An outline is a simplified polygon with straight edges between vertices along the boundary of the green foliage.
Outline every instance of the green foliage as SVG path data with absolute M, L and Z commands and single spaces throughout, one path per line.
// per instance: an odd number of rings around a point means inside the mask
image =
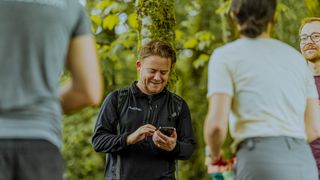
M 135 10 L 133 4 L 110 0 L 104 0 L 97 3 L 95 7 L 91 9 L 91 18 L 93 27 L 93 31 L 96 37 L 97 41 L 98 53 L 101 63 L 104 75 L 105 83 L 107 90 L 106 94 L 112 90 L 129 84 L 136 78 L 135 61 L 137 57 L 137 23 Z
M 106 89 L 105 95 L 117 88 L 128 85 L 137 78 L 135 63 L 137 55 L 138 33 L 141 28 L 141 23 L 139 17 L 154 14 L 155 21 L 150 30 L 153 34 L 152 38 L 170 35 L 169 41 L 175 44 L 178 55 L 178 59 L 175 70 L 179 78 L 176 84 L 176 92 L 184 98 L 188 104 L 191 111 L 195 133 L 198 143 L 197 149 L 189 161 L 179 161 L 179 178 L 183 180 L 194 179 L 200 180 L 209 179 L 204 164 L 204 153 L 203 124 L 207 111 L 207 67 L 210 55 L 214 49 L 236 38 L 238 34 L 228 15 L 231 0 L 197 0 L 191 1 L 175 0 L 175 4 L 169 4 L 173 1 L 145 0 L 140 2 L 136 8 L 140 9 L 137 13 L 133 2 L 126 3 L 122 0 L 93 0 L 88 2 L 88 10 L 92 24 L 92 30 L 97 40 L 98 55 L 102 66 Z M 79 179 L 98 180 L 103 179 L 104 155 L 95 153 L 91 147 L 90 140 L 97 110 L 89 108 L 65 118 L 64 123 L 64 155 L 66 162 L 66 179 Z M 272 36 L 288 43 L 298 49 L 298 31 L 301 19 L 307 15 L 317 15 L 318 11 L 319 1 L 309 0 L 300 1 L 292 0 L 280 0 L 277 12 Z M 226 154 L 230 155 L 229 141 L 224 147 Z M 155 7 L 166 6 L 168 10 L 154 11 Z M 169 9 L 174 7 L 175 15 Z M 173 30 L 172 34 L 166 32 Z
M 86 179 L 87 180 L 94 180 L 103 179 L 103 172 L 104 156 L 101 154 L 95 153 L 91 145 L 91 138 L 93 126 L 97 113 L 97 109 L 91 108 L 87 108 L 82 111 L 72 115 L 68 116 L 64 119 L 64 141 L 63 154 L 66 161 L 66 168 L 65 179 L 72 180 Z
M 107 15 L 104 20 L 103 23 L 103 28 L 106 29 L 110 30 L 114 29 L 115 26 L 119 24 L 119 20 L 120 21 L 118 16 L 114 14 L 109 14 L 111 15 Z
M 137 29 L 139 26 L 138 27 L 137 14 L 136 13 L 133 13 L 129 15 L 128 22 L 131 28 L 132 27 L 133 29 Z
M 283 0 L 278 5 L 277 9 L 276 18 L 275 17 L 276 24 L 274 26 L 272 36 L 276 38 L 286 42 L 291 45 L 297 48 L 298 48 L 298 33 L 300 25 L 300 20 L 305 16 L 306 12 L 306 8 L 302 2 L 297 4 L 295 0 Z M 295 7 L 291 5 L 295 3 Z
M 136 79 L 136 73 L 135 68 L 137 36 L 135 27 L 135 23 L 132 19 L 134 12 L 133 5 L 121 2 L 104 0 L 94 4 L 90 3 L 89 13 L 92 24 L 92 31 L 96 37 L 98 54 L 102 68 L 106 90 L 105 95 L 117 88 L 125 86 L 131 83 Z M 88 108 L 76 113 L 65 117 L 64 120 L 63 140 L 64 142 L 63 155 L 66 162 L 65 175 L 65 179 L 72 180 L 99 180 L 104 179 L 105 154 L 94 152 L 90 141 L 98 110 L 97 108 Z M 117 32 L 117 28 L 123 29 L 121 32 Z M 106 19 L 114 23 L 108 24 Z M 68 77 L 63 76 L 65 80 Z M 131 20 L 126 17 L 131 17 Z
M 317 0 L 304 0 L 306 8 L 307 8 L 307 14 L 308 16 L 319 17 L 320 14 L 319 9 L 320 8 L 319 1 Z

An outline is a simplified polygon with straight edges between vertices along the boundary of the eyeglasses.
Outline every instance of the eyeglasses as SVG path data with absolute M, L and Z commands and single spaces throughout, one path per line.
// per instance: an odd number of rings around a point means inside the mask
M 305 35 L 307 34 L 300 35 L 300 42 L 301 44 L 305 44 L 308 40 L 309 36 L 310 38 L 313 42 L 319 42 L 320 40 L 320 33 L 316 32 L 315 32 L 310 35 Z

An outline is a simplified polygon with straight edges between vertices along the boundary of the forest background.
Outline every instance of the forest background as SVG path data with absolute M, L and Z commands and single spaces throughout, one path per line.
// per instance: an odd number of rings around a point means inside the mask
M 137 53 L 143 39 L 148 38 L 163 37 L 175 45 L 177 51 L 178 59 L 175 68 L 175 75 L 172 81 L 171 89 L 184 98 L 187 102 L 191 111 L 194 129 L 198 143 L 197 149 L 189 161 L 178 161 L 179 180 L 201 180 L 210 179 L 206 172 L 204 160 L 203 124 L 207 111 L 207 67 L 209 58 L 214 49 L 237 38 L 238 34 L 229 17 L 230 0 L 87 0 L 85 5 L 92 24 L 92 32 L 96 37 L 98 53 L 103 73 L 105 88 L 104 96 L 115 89 L 129 85 L 137 78 L 135 64 Z M 105 154 L 94 152 L 91 145 L 91 138 L 94 125 L 99 108 L 90 108 L 65 116 L 63 133 L 64 139 L 63 155 L 66 162 L 65 180 L 102 180 L 104 175 Z M 272 36 L 289 44 L 298 50 L 298 33 L 301 20 L 308 16 L 319 16 L 319 0 L 279 0 Z M 147 13 L 157 19 L 152 22 L 155 28 L 150 28 L 147 33 L 142 29 L 144 17 Z M 63 79 L 68 79 L 68 75 L 64 75 Z

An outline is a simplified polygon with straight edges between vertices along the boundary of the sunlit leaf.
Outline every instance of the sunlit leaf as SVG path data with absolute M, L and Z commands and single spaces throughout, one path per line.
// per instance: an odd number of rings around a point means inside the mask
M 183 38 L 184 36 L 184 35 L 183 31 L 179 30 L 176 30 L 175 33 L 176 36 L 176 40 L 179 40 Z
M 135 13 L 133 13 L 129 15 L 128 20 L 129 25 L 133 28 L 136 29 L 138 28 L 137 14 Z
M 197 32 L 196 36 L 199 41 L 203 41 L 212 40 L 213 38 L 213 34 L 207 31 L 203 31 L 198 33 Z
M 111 3 L 109 0 L 102 0 L 104 1 L 100 2 L 98 6 L 100 10 L 102 10 L 108 7 Z
M 107 16 L 106 17 L 103 22 L 103 28 L 106 29 L 112 30 L 115 26 L 119 24 L 120 21 L 118 16 L 114 14 L 111 14 Z
M 184 43 L 183 47 L 186 48 L 192 48 L 196 47 L 197 43 L 198 43 L 196 39 L 194 38 L 192 38 L 188 40 Z
M 102 22 L 100 17 L 98 16 L 91 16 L 91 21 L 95 23 L 97 25 L 101 25 L 101 21 Z
M 229 11 L 231 6 L 231 1 L 229 0 L 221 4 L 219 8 L 215 11 L 217 14 L 228 14 Z
M 208 62 L 209 58 L 209 56 L 205 54 L 201 54 L 198 58 L 199 59 L 196 59 L 193 63 L 193 65 L 196 69 L 203 66 Z

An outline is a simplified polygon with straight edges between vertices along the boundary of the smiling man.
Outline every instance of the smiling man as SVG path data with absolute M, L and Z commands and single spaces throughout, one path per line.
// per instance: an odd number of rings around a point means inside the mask
M 315 76 L 319 76 L 320 74 L 320 18 L 308 18 L 303 21 L 303 24 L 300 31 L 300 47 L 301 51 L 304 56 L 308 61 L 311 69 L 313 71 Z
M 98 152 L 103 152 L 108 154 L 106 169 L 106 180 L 126 180 L 141 179 L 156 180 L 161 179 L 174 180 L 175 164 L 176 160 L 189 159 L 195 148 L 195 138 L 193 133 L 189 108 L 183 99 L 166 89 L 172 66 L 176 60 L 176 54 L 173 48 L 166 42 L 155 40 L 142 47 L 139 58 L 136 62 L 136 67 L 139 74 L 139 80 L 134 82 L 131 86 L 110 93 L 106 98 L 101 108 L 96 124 L 92 141 L 94 149 Z M 166 135 L 160 129 L 173 129 L 172 133 Z
M 320 98 L 320 18 L 314 17 L 310 17 L 312 18 L 307 18 L 303 20 L 300 31 L 300 48 L 302 53 L 308 62 L 308 64 L 314 76 L 316 85 L 318 92 Z M 312 150 L 317 163 L 318 171 L 320 173 L 320 139 L 317 139 L 310 143 L 311 147 Z M 319 180 L 320 178 L 320 174 L 319 175 Z

